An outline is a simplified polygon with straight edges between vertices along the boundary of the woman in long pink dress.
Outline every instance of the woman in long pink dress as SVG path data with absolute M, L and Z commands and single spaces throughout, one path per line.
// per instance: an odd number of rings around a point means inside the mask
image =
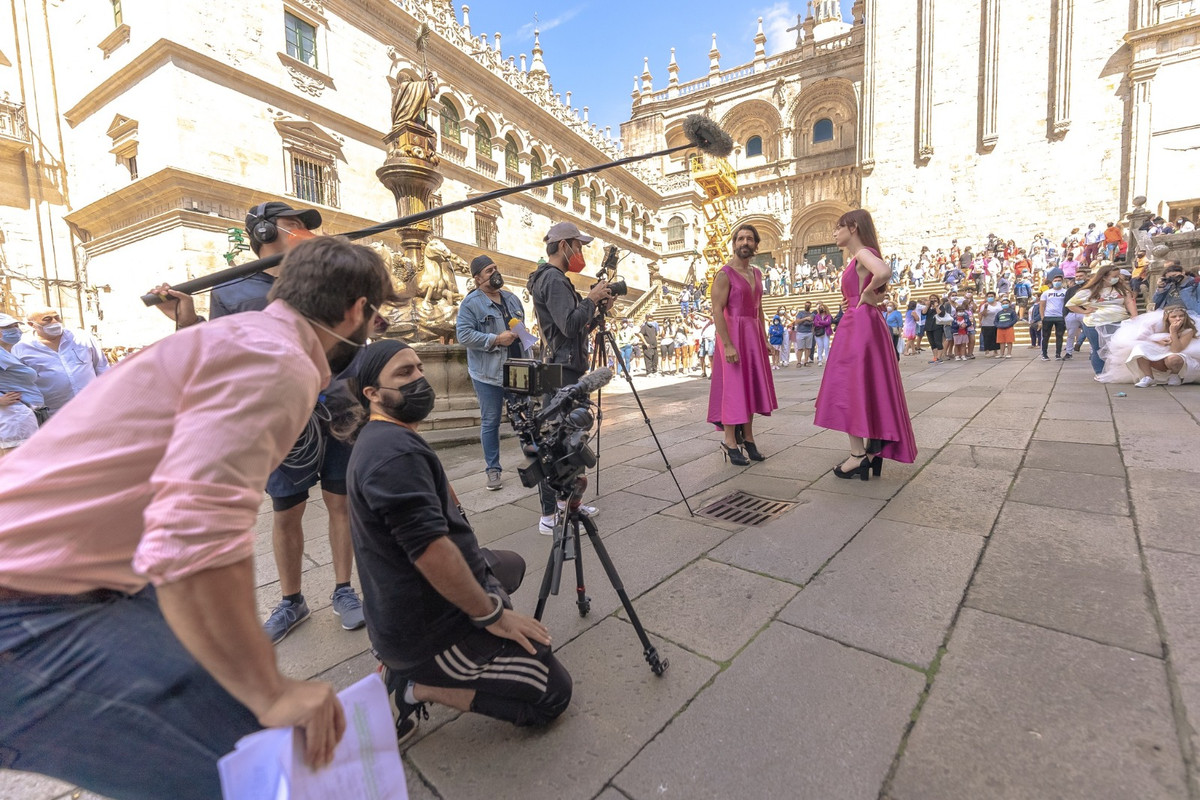
M 861 209 L 848 212 L 839 219 L 835 232 L 836 244 L 854 256 L 842 275 L 841 288 L 846 308 L 833 343 L 816 403 L 815 425 L 848 433 L 850 456 L 833 470 L 838 477 L 868 479 L 871 472 L 880 476 L 883 458 L 912 464 L 917 451 L 890 330 L 879 307 L 886 302 L 886 290 L 892 271 L 882 260 L 874 224 L 869 213 Z
M 753 414 L 768 415 L 778 407 L 771 373 L 766 336 L 766 324 L 761 302 L 763 291 L 761 272 L 749 263 L 761 241 L 757 229 L 744 223 L 733 234 L 734 258 L 716 273 L 712 289 L 713 318 L 717 333 L 707 420 L 724 431 L 723 456 L 732 463 L 741 466 L 749 465 L 749 460 L 762 461 L 765 457 L 757 450 L 753 430 Z

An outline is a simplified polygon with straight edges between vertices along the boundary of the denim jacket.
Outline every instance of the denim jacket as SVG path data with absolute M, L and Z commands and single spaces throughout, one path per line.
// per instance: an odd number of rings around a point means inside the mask
M 508 319 L 502 319 L 496 306 L 482 290 L 475 288 L 465 297 L 459 306 L 456 325 L 456 339 L 467 348 L 468 371 L 471 378 L 482 383 L 498 386 L 502 385 L 502 365 L 508 357 L 508 346 L 495 346 L 496 335 L 508 330 Z M 510 317 L 524 321 L 524 311 L 521 301 L 512 293 L 502 289 L 501 297 Z

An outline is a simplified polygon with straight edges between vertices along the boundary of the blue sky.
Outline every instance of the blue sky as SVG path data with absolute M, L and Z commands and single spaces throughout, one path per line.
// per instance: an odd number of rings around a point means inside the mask
M 589 119 L 601 127 L 610 124 L 616 137 L 621 123 L 629 118 L 634 76 L 642 73 L 643 58 L 648 56 L 655 89 L 667 86 L 670 48 L 675 47 L 681 82 L 702 77 L 708 73 L 711 36 L 716 32 L 723 70 L 752 61 L 758 16 L 763 16 L 769 56 L 794 46 L 796 35 L 785 30 L 795 25 L 798 12 L 807 14 L 808 0 L 763 0 L 742 5 L 714 0 L 665 1 L 595 0 L 468 0 L 472 35 L 501 33 L 503 55 L 531 55 L 535 12 L 538 20 L 544 57 L 556 94 L 572 91 L 572 104 L 577 107 L 589 106 Z M 853 0 L 841 0 L 842 16 L 849 21 Z M 461 16 L 462 0 L 454 0 Z

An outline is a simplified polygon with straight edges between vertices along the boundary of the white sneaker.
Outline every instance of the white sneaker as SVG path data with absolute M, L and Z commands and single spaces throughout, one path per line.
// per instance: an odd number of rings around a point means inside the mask
M 1153 379 L 1148 376 L 1144 376 L 1134 384 L 1138 388 L 1147 388 L 1153 385 Z
M 1167 384 L 1169 386 L 1177 386 L 1182 385 L 1181 377 L 1177 374 L 1172 374 L 1168 377 Z
M 538 534 L 549 536 L 554 534 L 555 517 L 551 516 L 549 517 L 542 517 L 539 519 Z

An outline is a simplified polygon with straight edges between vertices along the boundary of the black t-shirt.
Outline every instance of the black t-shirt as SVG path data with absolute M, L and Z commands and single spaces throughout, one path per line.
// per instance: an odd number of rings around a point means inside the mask
M 492 302 L 493 306 L 501 316 L 500 317 L 507 329 L 510 320 L 517 318 L 517 315 L 509 309 L 507 300 L 502 293 L 500 303 Z M 507 345 L 507 358 L 512 359 L 524 359 L 525 355 L 523 347 L 519 338 Z
M 440 595 L 419 572 L 413 563 L 435 539 L 446 535 L 458 547 L 480 586 L 488 586 L 487 566 L 475 535 L 451 498 L 449 481 L 440 462 L 428 444 L 415 432 L 388 421 L 370 421 L 360 433 L 351 457 L 347 476 L 353 546 L 363 592 L 364 610 L 372 644 L 383 660 L 400 671 L 417 667 L 475 630 L 467 615 Z

